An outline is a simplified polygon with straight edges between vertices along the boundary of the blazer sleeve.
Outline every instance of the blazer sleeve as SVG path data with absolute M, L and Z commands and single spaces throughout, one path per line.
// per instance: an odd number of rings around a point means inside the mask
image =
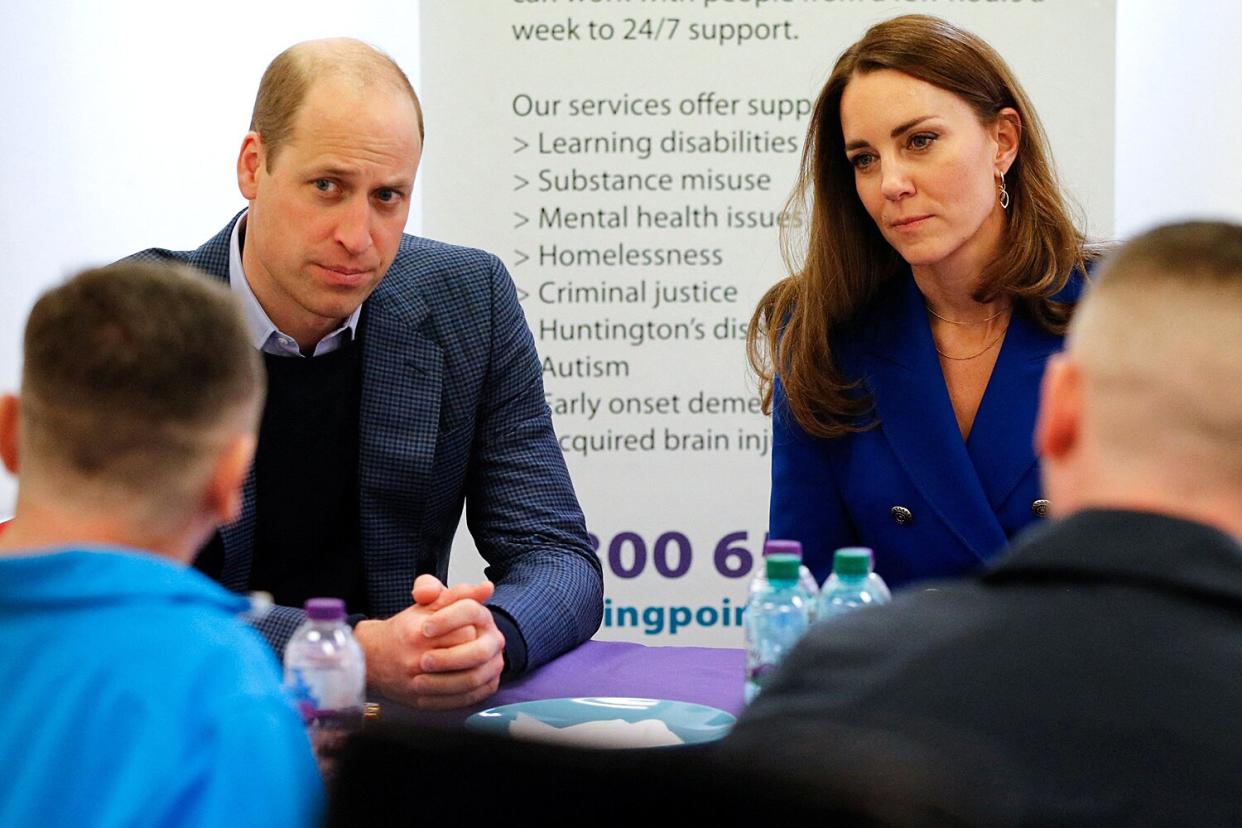
M 811 437 L 799 427 L 790 414 L 782 384 L 776 379 L 772 404 L 773 431 L 772 476 L 769 529 L 769 537 L 799 541 L 803 548 L 803 561 L 821 584 L 831 571 L 833 553 L 837 548 L 857 544 L 857 534 L 847 512 L 832 466 L 828 441 Z
M 473 450 L 466 481 L 466 520 L 477 547 L 488 564 L 485 575 L 497 585 L 489 606 L 511 618 L 525 643 L 523 660 L 517 646 L 506 646 L 511 674 L 540 665 L 592 636 L 601 622 L 603 589 L 601 566 L 589 542 L 584 520 L 552 424 L 543 389 L 541 364 L 509 274 L 500 260 L 493 258 L 491 274 L 492 316 L 489 366 L 480 397 Z

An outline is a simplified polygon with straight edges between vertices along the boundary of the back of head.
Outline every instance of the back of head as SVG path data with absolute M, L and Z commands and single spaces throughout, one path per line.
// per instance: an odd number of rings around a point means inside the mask
M 78 275 L 39 298 L 26 325 L 22 398 L 4 397 L 0 433 L 5 462 L 19 470 L 18 514 L 3 536 L 0 581 L 0 640 L 19 657 L 0 660 L 0 681 L 11 690 L 6 702 L 17 712 L 0 732 L 0 756 L 21 756 L 20 770 L 0 779 L 0 824 L 21 824 L 313 824 L 322 788 L 299 718 L 282 693 L 270 652 L 234 615 L 243 605 L 199 577 L 134 556 L 92 550 L 95 545 L 126 546 L 185 561 L 217 518 L 222 501 L 235 501 L 253 442 L 262 390 L 262 362 L 246 334 L 242 312 L 226 287 L 181 265 L 124 262 Z M 53 695 L 57 706 L 55 716 L 38 715 Z
M 182 266 L 125 262 L 83 273 L 40 297 L 30 315 L 25 332 L 20 435 L 20 486 L 33 487 L 62 503 L 125 504 L 126 510 L 176 520 L 198 505 L 194 502 L 224 441 L 240 432 L 253 431 L 262 394 L 262 365 L 247 336 L 240 311 L 227 289 Z
M 1194 498 L 1238 497 L 1242 487 L 1242 226 L 1216 222 L 1196 222 L 1160 227 L 1131 240 L 1107 261 L 1076 315 L 1066 346 L 1072 359 L 1081 369 L 1084 430 L 1098 449 L 1099 463 L 1131 477 L 1125 485 L 1151 488 L 1165 497 L 1176 495 Z

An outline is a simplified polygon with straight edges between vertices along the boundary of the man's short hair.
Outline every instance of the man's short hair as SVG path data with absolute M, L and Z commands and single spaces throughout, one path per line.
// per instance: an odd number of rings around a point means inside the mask
M 1104 264 L 1097 282 L 1107 286 L 1110 282 L 1123 283 L 1135 279 L 1173 280 L 1197 284 L 1213 284 L 1242 291 L 1242 226 L 1226 222 L 1212 221 L 1194 221 L 1161 226 L 1139 235 L 1122 246 Z
M 296 44 L 281 52 L 267 67 L 260 82 L 249 129 L 261 136 L 266 152 L 266 163 L 269 170 L 279 149 L 290 137 L 297 114 L 313 82 L 327 75 L 343 75 L 361 83 L 389 82 L 398 90 L 408 94 L 416 110 L 420 141 L 425 137 L 422 109 L 417 94 L 405 73 L 393 59 L 381 51 L 359 41 L 343 39 L 329 43 L 313 42 Z
M 1198 476 L 1242 483 L 1242 297 L 1242 226 L 1223 222 L 1196 221 L 1159 227 L 1130 240 L 1107 259 L 1075 317 L 1066 345 L 1090 376 L 1093 396 L 1088 402 L 1105 427 L 1100 436 L 1126 455 L 1158 456 L 1197 471 Z
M 192 489 L 223 438 L 242 428 L 255 428 L 265 382 L 259 355 L 248 339 L 242 313 L 227 288 L 183 265 L 124 262 L 85 272 L 43 295 L 34 306 L 25 330 L 22 390 L 22 470 L 34 468 L 142 496 L 175 498 Z

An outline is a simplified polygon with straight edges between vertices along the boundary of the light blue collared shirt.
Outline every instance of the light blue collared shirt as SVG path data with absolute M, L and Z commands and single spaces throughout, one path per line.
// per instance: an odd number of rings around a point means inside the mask
M 253 292 L 243 271 L 240 242 L 240 232 L 249 212 L 238 219 L 233 228 L 230 245 L 230 267 L 229 280 L 231 289 L 242 305 L 247 328 L 253 345 L 262 352 L 278 356 L 303 357 L 296 340 L 276 327 Z M 344 324 L 327 335 L 317 343 L 311 356 L 320 356 L 336 350 L 354 339 L 361 310 L 360 305 L 345 319 Z

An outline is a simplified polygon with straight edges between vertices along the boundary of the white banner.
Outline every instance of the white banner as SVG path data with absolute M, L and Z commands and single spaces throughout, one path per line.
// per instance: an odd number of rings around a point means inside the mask
M 741 606 L 766 533 L 771 431 L 746 366 L 743 337 L 760 293 L 784 274 L 778 243 L 779 224 L 799 220 L 781 211 L 794 181 L 811 104 L 837 56 L 873 22 L 917 8 L 908 2 L 604 2 L 424 2 L 422 71 L 428 138 L 422 167 L 425 235 L 495 251 L 511 269 L 541 356 L 548 403 L 606 575 L 605 618 L 598 638 L 738 647 Z M 1010 61 L 1046 123 L 1066 181 L 1086 210 L 1093 233 L 1109 233 L 1112 225 L 1113 2 L 952 2 L 929 0 L 916 9 L 940 14 L 984 36 Z M 460 532 L 453 577 L 476 577 L 480 566 L 466 532 Z

